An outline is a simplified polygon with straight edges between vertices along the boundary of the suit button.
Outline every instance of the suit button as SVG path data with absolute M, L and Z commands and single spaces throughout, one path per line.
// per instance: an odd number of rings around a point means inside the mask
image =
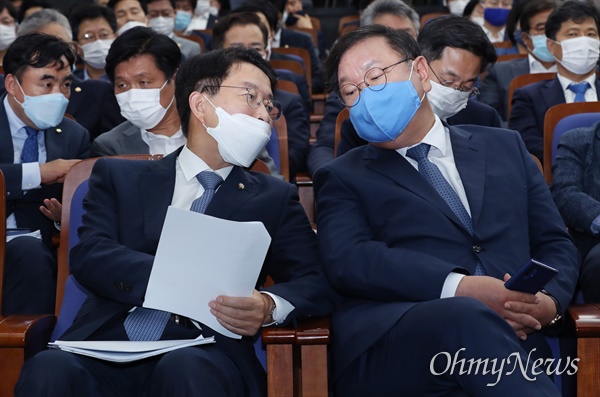
M 131 285 L 127 283 L 121 282 L 120 282 L 115 283 L 115 284 L 118 290 L 121 291 L 127 292 L 131 291 Z
M 472 248 L 473 252 L 477 254 L 481 252 L 482 250 L 482 248 L 481 247 L 477 245 L 473 245 Z

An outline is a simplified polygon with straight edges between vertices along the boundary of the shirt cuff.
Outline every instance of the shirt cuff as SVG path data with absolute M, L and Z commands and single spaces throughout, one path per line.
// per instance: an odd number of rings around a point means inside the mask
M 268 324 L 264 324 L 263 327 L 269 326 L 275 324 L 282 324 L 290 313 L 296 308 L 286 300 L 278 296 L 266 291 L 260 291 L 261 294 L 266 294 L 272 298 L 276 306 L 274 311 L 272 315 L 274 321 Z
M 590 229 L 591 229 L 592 234 L 595 234 L 593 235 L 600 233 L 600 215 L 593 219 Z
M 33 189 L 39 188 L 41 184 L 41 178 L 40 167 L 39 163 L 35 162 L 35 163 L 22 163 L 22 190 L 25 191 Z
M 459 284 L 462 279 L 466 275 L 454 272 L 448 274 L 443 286 L 440 298 L 445 298 L 454 297 Z

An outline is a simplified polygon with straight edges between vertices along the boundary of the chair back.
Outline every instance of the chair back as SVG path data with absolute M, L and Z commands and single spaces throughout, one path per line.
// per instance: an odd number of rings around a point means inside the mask
M 294 82 L 286 80 L 278 80 L 277 83 L 277 88 L 278 88 L 287 92 L 288 92 L 299 95 L 299 91 L 298 88 Z
M 349 112 L 348 108 L 344 108 L 338 115 L 336 119 L 335 131 L 334 142 L 334 157 L 337 157 L 337 152 L 338 146 L 341 140 L 341 128 L 344 121 L 348 118 L 349 118 Z
M 307 49 L 299 47 L 281 47 L 279 48 L 273 48 L 271 51 L 283 54 L 296 56 L 300 58 L 304 64 L 303 72 L 299 73 L 293 70 L 290 70 L 298 74 L 304 75 L 307 81 L 308 86 L 309 90 L 309 95 L 312 95 L 312 66 L 310 54 Z
M 582 127 L 588 127 L 600 120 L 600 102 L 583 102 L 579 103 L 568 103 L 556 105 L 547 110 L 544 120 L 544 139 L 543 143 L 544 157 L 544 175 L 547 183 L 550 184 L 552 180 L 552 166 L 556 153 L 557 145 L 561 135 L 565 132 L 572 129 Z
M 287 125 L 286 120 L 283 114 L 277 121 L 273 122 L 273 126 L 277 132 L 277 136 L 279 144 L 279 157 L 280 165 L 279 169 L 280 173 L 286 181 L 290 182 L 289 159 L 288 136 Z
M 556 73 L 538 73 L 536 74 L 526 74 L 520 75 L 514 78 L 511 82 L 509 88 L 508 94 L 508 98 L 507 119 L 509 119 L 511 114 L 512 106 L 512 100 L 514 91 L 518 88 L 541 81 L 553 79 L 556 77 Z
M 508 49 L 514 46 L 514 44 L 509 40 L 505 40 L 507 41 L 498 42 L 494 42 L 493 45 L 496 49 Z
M 352 23 L 354 22 L 358 22 L 360 19 L 360 15 L 356 14 L 352 15 L 347 15 L 340 18 L 338 24 L 338 36 L 342 36 L 344 34 L 343 30 L 349 26 L 353 26 L 355 29 L 358 28 L 358 23 Z
M 497 57 L 497 61 L 496 63 L 514 60 L 516 59 L 520 59 L 527 58 L 529 54 L 523 54 L 520 53 L 516 54 L 508 54 L 498 55 Z
M 6 230 L 6 221 L 2 221 L 0 224 L 0 319 L 3 318 L 1 310 L 2 308 L 2 303 L 4 275 L 5 261 Z M 0 215 L 2 219 L 6 220 L 6 194 L 5 179 L 3 174 L 0 169 Z

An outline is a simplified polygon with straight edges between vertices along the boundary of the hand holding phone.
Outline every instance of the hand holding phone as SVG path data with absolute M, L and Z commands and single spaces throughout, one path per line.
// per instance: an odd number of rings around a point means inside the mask
M 555 268 L 551 267 L 531 258 L 524 266 L 505 283 L 505 287 L 508 289 L 533 294 L 539 292 L 558 272 Z

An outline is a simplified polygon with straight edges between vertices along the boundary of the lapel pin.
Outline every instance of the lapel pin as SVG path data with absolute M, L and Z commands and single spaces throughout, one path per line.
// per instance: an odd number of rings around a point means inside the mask
M 62 129 L 58 128 L 56 128 L 56 132 L 60 134 L 61 132 L 62 134 Z
M 245 189 L 245 185 L 243 183 L 239 183 L 238 185 L 238 189 L 240 190 L 244 190 Z
M 74 91 L 78 93 L 82 91 L 81 87 L 75 87 Z

